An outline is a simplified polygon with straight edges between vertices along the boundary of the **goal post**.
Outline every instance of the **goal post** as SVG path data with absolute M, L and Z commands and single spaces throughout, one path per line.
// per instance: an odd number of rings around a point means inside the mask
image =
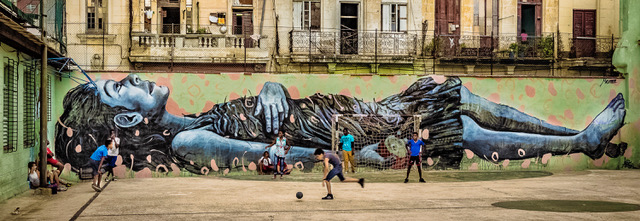
M 414 132 L 420 134 L 421 115 L 375 115 L 353 114 L 349 115 L 341 114 L 334 114 L 332 117 L 331 128 L 332 142 L 332 152 L 339 155 L 343 161 L 344 157 L 339 147 L 340 139 L 343 135 L 343 131 L 345 127 L 354 138 L 352 146 L 357 171 L 361 171 L 369 169 L 373 170 L 388 169 L 405 169 L 409 159 L 406 148 L 406 143 L 412 136 Z M 348 170 L 347 165 L 343 165 L 344 171 Z

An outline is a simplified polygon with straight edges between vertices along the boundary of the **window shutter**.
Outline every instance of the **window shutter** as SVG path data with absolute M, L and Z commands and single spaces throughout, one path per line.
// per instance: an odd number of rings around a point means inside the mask
M 303 2 L 293 2 L 293 26 L 295 30 L 302 30 L 302 19 L 303 17 L 302 12 Z
M 407 6 L 401 5 L 403 6 L 399 6 L 399 30 L 397 31 L 407 31 Z
M 388 4 L 383 4 L 382 7 L 382 31 L 390 31 L 391 29 L 391 20 L 390 22 L 391 12 L 390 5 Z
M 321 13 L 320 2 L 312 2 L 311 5 L 311 13 L 310 20 L 311 27 L 309 27 L 313 30 L 317 30 L 320 29 L 321 19 Z

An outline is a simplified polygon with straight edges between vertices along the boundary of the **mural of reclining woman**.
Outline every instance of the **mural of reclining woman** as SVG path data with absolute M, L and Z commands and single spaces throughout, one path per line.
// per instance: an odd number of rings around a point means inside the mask
M 121 155 L 124 159 L 124 163 L 136 171 L 146 167 L 157 168 L 174 164 L 195 173 L 205 173 L 202 167 L 234 167 L 238 159 L 258 159 L 267 144 L 279 129 L 286 129 L 286 138 L 295 144 L 287 156 L 288 163 L 303 162 L 306 168 L 311 168 L 314 162 L 313 153 L 316 147 L 331 148 L 331 116 L 339 114 L 423 115 L 420 128 L 429 130 L 429 142 L 426 152 L 430 157 L 440 157 L 439 164 L 445 168 L 459 168 L 464 149 L 468 149 L 487 160 L 496 162 L 508 159 L 522 159 L 540 156 L 547 153 L 556 154 L 583 153 L 594 159 L 602 156 L 606 148 L 618 148 L 608 143 L 623 124 L 625 113 L 624 100 L 621 94 L 614 98 L 586 129 L 579 131 L 552 125 L 507 106 L 491 102 L 472 93 L 462 85 L 460 79 L 452 77 L 438 83 L 429 77 L 419 79 L 404 91 L 377 102 L 365 102 L 349 96 L 316 94 L 303 99 L 291 99 L 283 85 L 267 81 L 257 97 L 245 97 L 214 105 L 211 110 L 197 115 L 176 116 L 167 112 L 165 108 L 169 93 L 168 87 L 142 80 L 136 75 L 130 75 L 120 81 L 99 80 L 96 87 L 89 84 L 79 85 L 68 92 L 63 101 L 64 112 L 56 125 L 56 150 L 63 162 L 69 163 L 76 169 L 85 165 L 89 155 L 101 140 L 106 139 L 113 127 L 119 127 L 121 139 Z M 398 118 L 379 118 L 379 132 L 384 133 L 396 131 L 402 123 Z M 355 120 L 345 124 L 356 137 L 365 133 Z M 361 156 L 383 164 L 386 159 L 369 150 Z

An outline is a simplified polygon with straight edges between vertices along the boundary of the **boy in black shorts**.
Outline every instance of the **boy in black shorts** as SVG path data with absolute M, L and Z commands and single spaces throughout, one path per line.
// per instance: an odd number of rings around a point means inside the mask
M 345 178 L 342 173 L 342 169 L 341 162 L 338 156 L 334 154 L 330 153 L 325 153 L 321 148 L 317 148 L 314 153 L 316 160 L 323 161 L 324 168 L 323 185 L 327 187 L 328 195 L 322 198 L 324 200 L 332 200 L 333 198 L 330 180 L 337 175 L 341 182 L 356 182 L 360 184 L 363 189 L 364 187 L 364 178 L 357 179 L 353 178 Z M 329 164 L 333 165 L 333 169 L 329 170 Z
M 410 180 L 408 180 L 411 169 L 411 168 L 414 164 L 417 166 L 420 179 L 419 182 L 423 183 L 426 181 L 422 178 L 421 161 L 421 155 L 422 149 L 425 144 L 422 140 L 418 138 L 418 133 L 413 132 L 413 139 L 409 140 L 407 143 L 408 151 L 409 149 L 410 159 L 409 164 L 407 170 L 407 175 L 405 180 L 404 183 L 406 183 Z

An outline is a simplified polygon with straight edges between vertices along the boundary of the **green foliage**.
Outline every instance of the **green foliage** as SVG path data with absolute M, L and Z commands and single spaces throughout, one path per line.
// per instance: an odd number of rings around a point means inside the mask
M 509 49 L 509 53 L 510 52 L 516 53 L 520 51 L 520 44 L 518 43 L 514 43 L 510 44 L 510 45 L 508 49 Z
M 537 46 L 538 51 L 539 55 L 543 58 L 552 58 L 554 53 L 554 39 L 552 35 L 547 35 L 549 36 L 541 37 L 540 39 Z
M 433 38 L 429 43 L 424 46 L 424 48 L 423 53 L 426 55 L 435 55 L 436 52 L 439 51 L 441 43 L 439 38 Z
M 204 34 L 208 33 L 207 29 L 203 28 L 198 28 L 200 29 L 197 29 L 196 33 L 199 34 Z

